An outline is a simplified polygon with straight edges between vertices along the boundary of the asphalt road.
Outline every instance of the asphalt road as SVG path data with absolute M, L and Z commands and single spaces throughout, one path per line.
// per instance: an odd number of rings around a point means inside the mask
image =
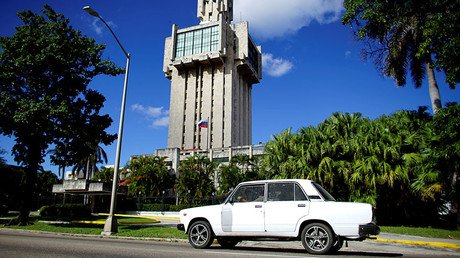
M 9 257 L 198 257 L 216 257 L 223 258 L 232 257 L 319 257 L 307 254 L 299 242 L 245 242 L 240 244 L 233 250 L 222 249 L 218 245 L 214 245 L 209 249 L 203 250 L 193 249 L 187 242 L 169 242 L 93 237 L 82 237 L 44 233 L 36 233 L 24 231 L 8 230 L 0 230 L 0 257 L 4 258 Z M 460 257 L 460 250 L 456 249 L 429 248 L 394 244 L 380 243 L 373 241 L 366 241 L 362 242 L 350 242 L 349 247 L 345 247 L 336 255 L 326 257 L 449 257 Z

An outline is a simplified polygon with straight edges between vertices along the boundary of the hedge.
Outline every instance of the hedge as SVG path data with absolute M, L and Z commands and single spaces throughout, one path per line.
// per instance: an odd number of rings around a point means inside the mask
M 82 204 L 58 204 L 56 205 L 49 205 L 41 207 L 39 211 L 40 216 L 45 218 L 68 219 L 76 219 L 87 218 L 91 217 L 91 212 L 90 207 Z

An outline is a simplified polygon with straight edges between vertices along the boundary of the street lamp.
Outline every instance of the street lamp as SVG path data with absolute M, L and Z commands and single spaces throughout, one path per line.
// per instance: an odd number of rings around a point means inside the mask
M 110 27 L 100 15 L 96 11 L 87 6 L 82 9 L 91 15 L 100 19 L 106 26 L 112 34 L 127 58 L 126 65 L 124 83 L 122 100 L 119 125 L 118 136 L 114 169 L 113 182 L 112 186 L 111 197 L 110 210 L 109 215 L 105 223 L 104 230 L 101 234 L 104 235 L 111 235 L 118 232 L 117 221 L 114 213 L 116 202 L 116 193 L 118 177 L 122 139 L 123 132 L 124 118 L 126 99 L 128 79 L 129 68 L 130 62 L 130 55 L 124 48 Z

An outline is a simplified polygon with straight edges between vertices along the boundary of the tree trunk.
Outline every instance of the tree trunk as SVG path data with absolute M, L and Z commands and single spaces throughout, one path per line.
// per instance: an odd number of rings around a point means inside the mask
M 428 61 L 426 64 L 426 69 L 428 77 L 429 91 L 433 113 L 434 114 L 436 114 L 438 110 L 442 108 L 442 104 L 440 98 L 440 94 L 438 86 L 436 80 L 435 76 L 434 71 Z
M 37 172 L 39 168 L 38 162 L 35 164 L 31 164 L 25 168 L 22 189 L 21 194 L 22 192 L 20 207 L 20 212 L 18 218 L 18 225 L 24 226 L 29 224 L 29 216 L 32 205 L 32 201 L 35 190 L 35 188 L 37 177 Z
M 65 178 L 65 171 L 66 167 L 64 166 L 62 166 L 62 182 Z

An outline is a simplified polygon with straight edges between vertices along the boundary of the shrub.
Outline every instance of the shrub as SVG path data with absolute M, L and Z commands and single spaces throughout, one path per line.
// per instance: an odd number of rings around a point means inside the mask
M 143 204 L 142 206 L 142 210 L 147 211 L 179 211 L 183 209 L 189 208 L 190 207 L 186 204 L 175 205 L 171 204 L 162 204 L 154 203 L 156 204 Z
M 43 206 L 39 211 L 41 217 L 47 218 L 62 219 L 66 220 L 73 219 L 78 219 L 87 218 L 91 217 L 90 207 L 86 206 L 82 204 L 58 204 L 56 205 L 51 205 Z
M 6 205 L 0 205 L 0 216 L 4 216 L 8 215 L 8 209 Z

